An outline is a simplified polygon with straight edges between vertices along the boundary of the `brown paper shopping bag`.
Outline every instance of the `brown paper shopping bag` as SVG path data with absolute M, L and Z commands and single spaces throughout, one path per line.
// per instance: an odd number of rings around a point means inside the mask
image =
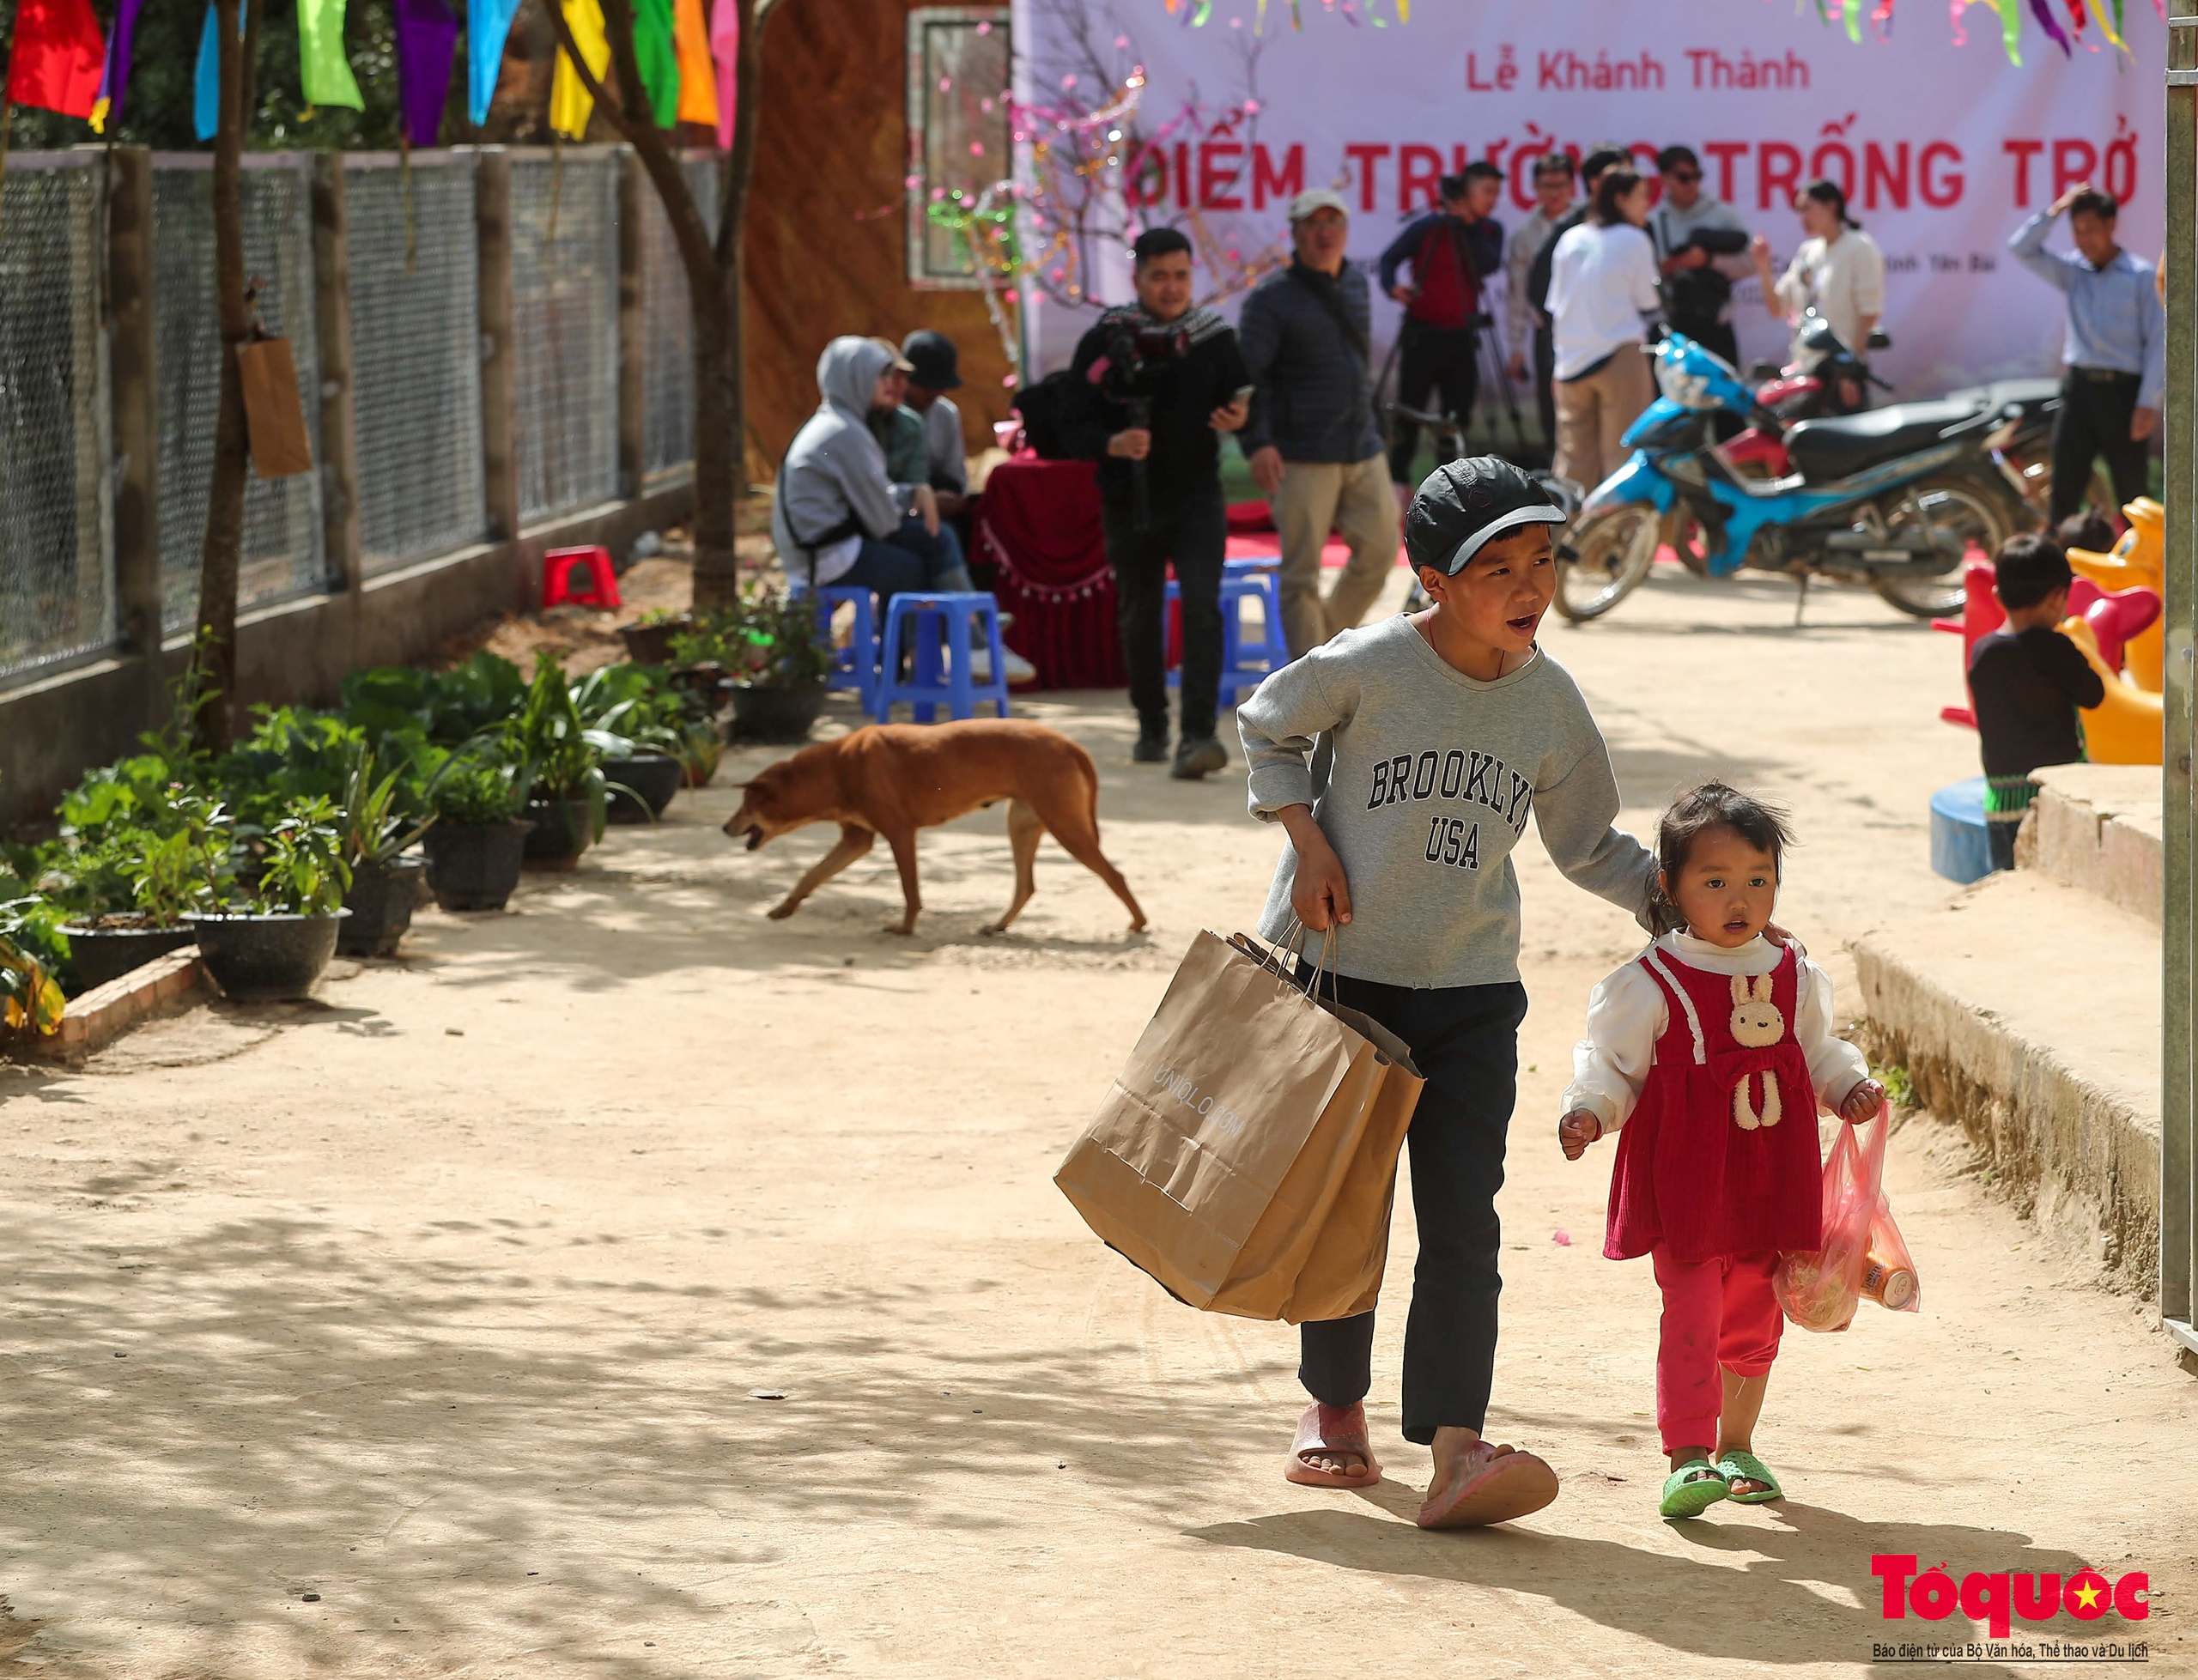
M 240 345 L 237 349 L 245 402 L 248 441 L 254 470 L 262 480 L 304 474 L 313 470 L 311 441 L 300 397 L 294 359 L 288 340 L 274 337 Z
M 1199 935 L 1098 1114 L 1056 1173 L 1056 1182 L 1098 1235 L 1190 1306 L 1241 1316 L 1297 1321 L 1349 1315 L 1371 1306 L 1381 1281 L 1397 1154 L 1422 1082 L 1400 1040 L 1363 1015 L 1311 997 L 1290 976 L 1283 957 L 1241 936 L 1229 943 L 1209 932 Z

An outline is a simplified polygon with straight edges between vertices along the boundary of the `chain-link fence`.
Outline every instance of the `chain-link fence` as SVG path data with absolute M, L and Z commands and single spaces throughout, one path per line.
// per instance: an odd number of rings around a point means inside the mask
M 483 539 L 487 527 L 482 448 L 475 169 L 470 155 L 413 159 L 408 170 L 394 161 L 352 159 L 345 180 L 358 486 L 363 569 L 368 576 Z
M 523 524 L 616 497 L 618 492 L 617 295 L 618 288 L 617 153 L 514 158 L 511 170 L 512 286 L 520 515 Z
M 187 628 L 194 622 L 218 407 L 221 347 L 215 268 L 210 159 L 194 154 L 154 158 L 155 331 L 159 439 L 161 561 L 164 631 Z M 240 187 L 246 275 L 258 284 L 258 317 L 268 333 L 289 338 L 314 457 L 319 459 L 319 389 L 314 308 L 309 165 L 299 155 L 264 155 L 248 157 Z M 315 471 L 275 481 L 248 481 L 239 585 L 240 607 L 261 605 L 323 589 L 328 582 L 320 512 L 319 475 Z
M 691 308 L 684 267 L 660 199 L 651 185 L 643 191 L 644 446 L 645 470 L 652 476 L 690 462 L 694 452 L 694 356 Z M 683 159 L 682 172 L 713 240 L 719 226 L 719 179 L 715 158 L 707 156 Z
M 0 218 L 0 675 L 22 672 L 106 647 L 114 639 L 115 622 L 107 470 L 108 405 L 102 321 L 105 198 L 103 175 L 94 156 L 19 155 L 8 167 L 4 218 Z

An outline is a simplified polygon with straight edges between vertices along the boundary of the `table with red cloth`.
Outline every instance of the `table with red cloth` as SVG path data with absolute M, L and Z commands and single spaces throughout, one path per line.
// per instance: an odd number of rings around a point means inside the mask
M 1006 644 L 1037 668 L 1036 688 L 1120 688 L 1126 683 L 1116 621 L 1116 592 L 1106 556 L 1094 462 L 1044 460 L 1025 453 L 998 464 L 987 480 L 975 514 L 975 560 L 994 567 L 993 594 L 1015 622 L 1003 633 Z M 1230 560 L 1278 557 L 1279 545 L 1266 501 L 1230 505 L 1226 553 Z M 1323 567 L 1341 567 L 1349 557 L 1348 546 L 1332 536 L 1323 550 Z
M 1037 668 L 1037 688 L 1120 688 L 1126 682 L 1116 622 L 1116 591 L 1105 553 L 1095 462 L 1050 461 L 1020 455 L 995 466 L 986 482 L 975 516 L 975 558 L 996 567 L 993 591 L 1002 610 L 1015 618 L 1003 636 L 1007 645 Z

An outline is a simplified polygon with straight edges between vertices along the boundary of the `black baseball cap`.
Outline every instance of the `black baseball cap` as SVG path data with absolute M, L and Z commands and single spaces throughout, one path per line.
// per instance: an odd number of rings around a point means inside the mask
M 934 330 L 919 330 L 909 334 L 902 346 L 902 354 L 911 367 L 911 381 L 928 390 L 946 391 L 959 388 L 963 383 L 958 373 L 957 351 L 952 340 Z
M 1458 575 L 1487 542 L 1531 524 L 1563 525 L 1567 516 L 1539 483 L 1517 466 L 1496 456 L 1458 459 L 1437 468 L 1418 487 L 1405 519 L 1405 544 L 1413 567 L 1429 567 L 1448 576 Z

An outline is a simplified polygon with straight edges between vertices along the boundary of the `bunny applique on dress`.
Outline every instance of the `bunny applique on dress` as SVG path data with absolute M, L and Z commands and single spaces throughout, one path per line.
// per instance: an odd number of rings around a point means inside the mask
M 1820 1164 L 1811 1064 L 1796 1035 L 1804 961 L 1794 947 L 1785 947 L 1770 973 L 1756 976 L 1714 972 L 1687 963 L 1661 941 L 1638 960 L 1663 997 L 1664 1023 L 1633 1110 L 1620 1131 L 1611 1187 L 1605 1253 L 1614 1260 L 1639 1257 L 1661 1246 L 1678 1259 L 1699 1260 L 1752 1251 L 1816 1248 L 1820 1238 Z

